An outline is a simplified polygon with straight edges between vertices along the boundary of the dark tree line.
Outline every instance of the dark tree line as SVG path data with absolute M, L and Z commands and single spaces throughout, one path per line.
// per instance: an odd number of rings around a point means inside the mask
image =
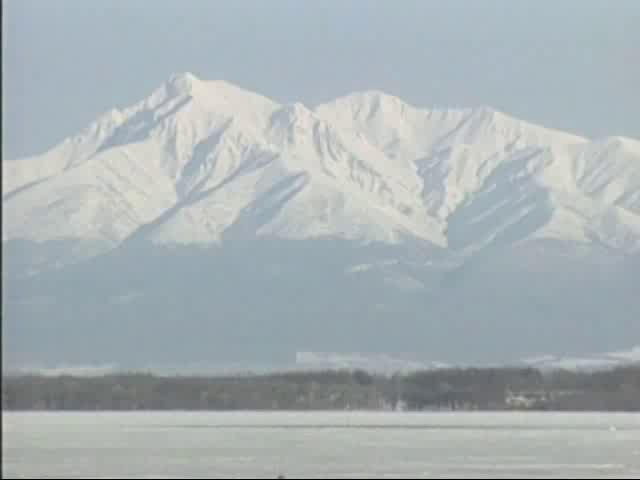
M 135 373 L 85 377 L 64 376 L 50 377 L 31 375 L 2 377 L 2 408 L 10 410 L 303 410 L 393 409 L 426 410 L 431 409 L 482 410 L 529 409 L 625 411 L 640 411 L 640 366 L 631 366 L 606 371 L 590 372 L 559 371 L 545 372 L 530 368 L 493 368 L 432 370 L 391 376 L 376 375 L 360 370 L 348 371 L 301 372 L 248 376 L 205 377 L 199 376 L 159 376 Z

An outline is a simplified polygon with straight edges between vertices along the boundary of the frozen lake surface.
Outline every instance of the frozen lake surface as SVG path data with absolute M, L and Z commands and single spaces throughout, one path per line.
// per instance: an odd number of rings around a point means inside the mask
M 474 413 L 304 413 L 282 412 L 267 413 L 245 412 L 223 413 L 150 412 L 146 413 L 3 413 L 2 478 L 126 478 L 276 478 L 280 475 L 290 478 L 347 478 L 528 477 L 636 478 L 640 476 L 640 414 Z

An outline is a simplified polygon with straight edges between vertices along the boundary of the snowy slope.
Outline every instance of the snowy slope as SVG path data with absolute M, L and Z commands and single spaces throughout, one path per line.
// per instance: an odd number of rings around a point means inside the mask
M 72 139 L 68 139 L 40 156 L 3 162 L 3 240 L 23 239 L 41 242 L 64 239 L 89 240 L 104 244 L 104 251 L 131 240 L 147 240 L 162 244 L 218 244 L 225 239 L 261 235 L 293 239 L 336 237 L 362 242 L 398 243 L 411 237 L 438 247 L 471 252 L 494 245 L 546 238 L 602 245 L 629 253 L 640 249 L 640 142 L 631 139 L 613 138 L 594 141 L 533 125 L 490 109 L 429 110 L 412 107 L 396 97 L 372 91 L 349 95 L 310 110 L 302 104 L 283 105 L 221 81 L 203 81 L 188 73 L 171 77 L 147 98 L 133 106 L 105 114 Z
M 551 355 L 546 355 L 523 360 L 523 363 L 542 369 L 566 369 L 570 370 L 589 369 L 603 369 L 640 363 L 640 346 L 636 346 L 628 350 L 588 356 L 584 358 L 566 357 L 559 357 Z

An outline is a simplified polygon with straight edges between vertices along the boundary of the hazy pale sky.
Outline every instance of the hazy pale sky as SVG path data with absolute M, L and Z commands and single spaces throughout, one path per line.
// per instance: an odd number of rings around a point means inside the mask
M 521 118 L 590 136 L 622 135 L 640 138 L 640 1 L 408 1 L 337 0 L 299 1 L 58 0 L 54 1 L 4 0 L 3 35 L 3 155 L 9 158 L 42 152 L 65 137 L 74 134 L 107 108 L 126 106 L 143 98 L 173 73 L 189 71 L 204 79 L 223 79 L 283 102 L 301 101 L 309 106 L 356 90 L 379 89 L 398 96 L 417 106 L 466 106 L 489 105 Z

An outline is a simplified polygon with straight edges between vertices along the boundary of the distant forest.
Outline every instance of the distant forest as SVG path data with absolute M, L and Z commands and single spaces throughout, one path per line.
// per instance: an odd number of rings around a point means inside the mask
M 4 376 L 2 384 L 2 408 L 8 410 L 349 410 L 539 410 L 578 411 L 640 411 L 640 364 L 605 371 L 581 372 L 559 370 L 549 372 L 526 368 L 443 369 L 388 376 L 373 374 L 361 370 L 282 373 L 278 374 L 213 377 L 189 376 L 159 376 L 138 373 L 118 374 L 90 377 L 25 375 L 21 376 Z

